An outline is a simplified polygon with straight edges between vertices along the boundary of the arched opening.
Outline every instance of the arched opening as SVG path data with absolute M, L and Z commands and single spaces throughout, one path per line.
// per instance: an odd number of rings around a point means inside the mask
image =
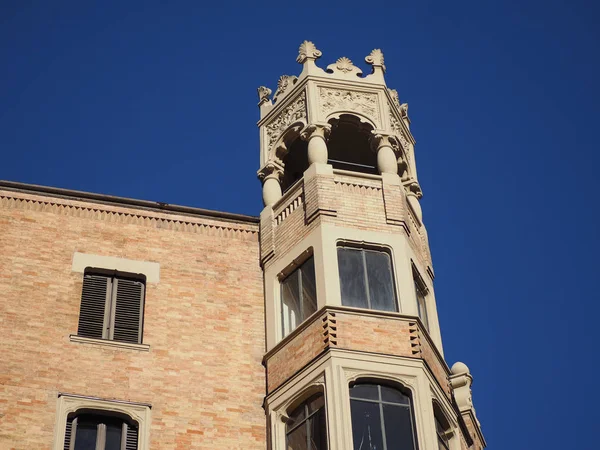
M 350 115 L 341 115 L 339 119 L 332 119 L 328 122 L 332 125 L 332 130 L 327 144 L 328 150 L 328 163 L 332 165 L 334 169 L 338 169 L 373 174 L 378 174 L 376 153 L 371 150 L 370 144 L 371 132 L 374 128 L 369 124 L 363 123 L 357 117 Z
M 281 182 L 282 192 L 286 191 L 297 181 L 302 178 L 304 171 L 309 167 L 308 158 L 308 144 L 298 136 L 288 145 L 288 153 L 283 157 L 284 173 Z

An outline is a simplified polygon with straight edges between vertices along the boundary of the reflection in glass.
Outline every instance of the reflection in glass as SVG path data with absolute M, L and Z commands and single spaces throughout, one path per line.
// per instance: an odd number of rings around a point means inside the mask
M 398 389 L 376 384 L 360 383 L 350 388 L 352 426 L 354 450 L 416 450 L 412 410 L 410 398 Z
M 347 306 L 387 311 L 397 311 L 393 275 L 390 255 L 386 252 L 374 250 L 349 247 L 338 247 L 338 262 L 342 305 Z
M 288 415 L 290 419 L 286 425 L 286 450 L 327 450 L 327 436 L 325 410 L 324 398 L 322 394 L 317 394 L 306 401 L 296 408 L 293 412 Z
M 316 288 L 314 262 L 312 256 L 284 279 L 281 283 L 281 299 L 283 336 L 286 336 L 308 317 L 317 310 Z

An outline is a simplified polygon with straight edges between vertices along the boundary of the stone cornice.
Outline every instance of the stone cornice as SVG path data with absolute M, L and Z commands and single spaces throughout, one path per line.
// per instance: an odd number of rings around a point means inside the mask
M 179 215 L 198 217 L 213 218 L 230 222 L 257 224 L 260 222 L 258 217 L 185 206 L 176 205 L 158 202 L 134 199 L 75 190 L 8 181 L 4 180 L 0 180 L 0 190 L 24 193 L 61 199 L 96 203 L 102 205 L 121 206 L 148 211 L 152 211 L 164 213 L 175 213 Z
M 194 215 L 190 212 L 180 211 L 174 208 L 166 209 L 143 207 L 123 201 L 102 201 L 98 199 L 61 195 L 52 195 L 48 192 L 40 192 L 33 189 L 17 189 L 2 182 L 0 186 L 0 207 L 14 209 L 46 212 L 75 217 L 106 221 L 111 223 L 130 224 L 176 231 L 200 233 L 212 236 L 230 237 L 247 240 L 258 240 L 258 224 L 253 221 L 235 221 L 215 216 L 208 216 L 202 213 Z

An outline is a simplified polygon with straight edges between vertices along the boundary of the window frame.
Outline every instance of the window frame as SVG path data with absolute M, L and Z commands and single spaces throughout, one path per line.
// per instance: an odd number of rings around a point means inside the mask
M 96 439 L 95 450 L 106 450 L 107 430 L 109 422 L 115 422 L 120 423 L 121 431 L 119 447 L 122 449 L 126 448 L 128 439 L 128 433 L 130 429 L 135 429 L 135 441 L 137 446 L 139 430 L 139 426 L 133 425 L 135 421 L 125 415 L 118 413 L 94 410 L 81 409 L 76 412 L 69 414 L 72 418 L 67 417 L 67 425 L 70 419 L 71 427 L 69 437 L 69 445 L 65 442 L 65 450 L 74 450 L 77 443 L 77 431 L 80 419 L 85 417 L 89 421 L 96 425 Z
M 281 337 L 282 339 L 293 333 L 297 328 L 316 312 L 319 310 L 318 298 L 317 277 L 314 256 L 311 248 L 306 253 L 296 260 L 278 275 L 279 287 L 279 303 L 281 326 Z M 298 278 L 298 288 L 300 296 L 299 302 L 300 310 L 300 317 L 297 324 L 286 333 L 285 324 L 284 299 L 284 282 L 295 274 Z M 305 316 L 304 307 L 304 301 L 303 282 L 302 269 L 311 259 L 314 275 L 315 284 L 314 288 L 315 310 L 311 313 Z
M 64 393 L 58 393 L 53 450 L 64 450 L 65 437 L 67 426 L 67 418 L 71 415 L 76 414 L 80 411 L 94 411 L 101 415 L 109 415 L 125 416 L 132 422 L 137 423 L 138 436 L 137 450 L 149 450 L 149 443 L 151 419 L 151 404 L 118 400 L 110 400 L 74 394 Z
M 347 307 L 365 309 L 373 311 L 393 312 L 397 313 L 401 311 L 400 305 L 399 292 L 393 254 L 392 249 L 388 246 L 372 244 L 351 242 L 353 241 L 340 240 L 336 244 L 336 259 L 338 266 L 338 276 L 340 291 L 340 302 L 342 306 Z M 365 291 L 367 302 L 367 307 L 344 305 L 342 293 L 342 283 L 339 266 L 340 265 L 339 248 L 345 248 L 361 251 L 362 266 L 365 279 Z M 390 311 L 379 309 L 375 309 L 371 307 L 371 301 L 369 289 L 368 274 L 365 251 L 377 252 L 386 254 L 389 258 L 390 274 L 394 309 Z
M 353 400 L 377 404 L 379 416 L 379 424 L 381 428 L 382 438 L 383 450 L 387 450 L 386 427 L 383 409 L 383 405 L 392 405 L 405 407 L 408 409 L 413 446 L 413 450 L 419 450 L 418 435 L 416 417 L 414 402 L 414 396 L 411 390 L 397 383 L 381 379 L 372 379 L 359 379 L 353 382 L 348 385 L 348 396 L 350 403 L 350 417 L 352 449 L 355 445 L 354 440 L 355 436 L 353 431 L 354 425 L 352 422 L 352 404 Z M 352 388 L 362 385 L 377 386 L 378 399 L 376 400 L 352 396 Z M 386 387 L 395 390 L 409 399 L 407 404 L 383 400 L 382 387 Z
M 80 303 L 77 334 L 74 336 L 81 339 L 91 339 L 96 340 L 109 341 L 125 345 L 143 345 L 143 337 L 144 315 L 146 296 L 147 280 L 145 275 L 93 267 L 86 267 L 83 273 L 83 279 L 82 290 L 80 298 Z M 141 287 L 141 293 L 139 313 L 138 332 L 137 342 L 114 339 L 116 316 L 118 282 L 121 280 L 140 283 Z M 81 334 L 80 325 L 84 294 L 85 280 L 87 276 L 101 277 L 106 279 L 106 299 L 104 305 L 104 314 L 102 326 L 102 337 L 97 337 L 88 336 Z
M 311 433 L 311 423 L 310 419 L 318 415 L 321 410 L 323 411 L 323 418 L 325 430 L 325 448 L 316 450 L 328 450 L 329 446 L 329 437 L 327 419 L 327 414 L 326 399 L 324 393 L 319 391 L 307 396 L 305 396 L 301 402 L 295 402 L 295 406 L 287 409 L 294 413 L 298 408 L 302 407 L 304 410 L 304 418 L 292 427 L 291 430 L 288 430 L 289 420 L 286 421 L 285 430 L 285 448 L 288 449 L 289 445 L 288 436 L 295 431 L 302 427 L 306 427 L 307 443 L 307 450 L 311 449 L 310 443 Z M 323 398 L 323 405 L 318 409 L 309 414 L 309 404 L 319 397 Z
M 429 288 L 413 262 L 412 263 L 412 272 L 416 303 L 417 311 L 418 316 L 428 332 L 430 332 L 429 310 L 427 302 L 430 292 Z
M 437 399 L 434 399 L 432 404 L 434 424 L 436 433 L 436 441 L 438 450 L 453 450 L 454 448 L 453 442 L 455 434 L 450 423 Z

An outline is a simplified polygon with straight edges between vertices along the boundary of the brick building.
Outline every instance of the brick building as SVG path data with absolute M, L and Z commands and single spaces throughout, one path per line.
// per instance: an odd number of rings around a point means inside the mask
M 396 91 L 386 88 L 382 53 L 375 49 L 366 59 L 373 72 L 366 76 L 345 57 L 323 70 L 314 63 L 322 54 L 311 42 L 301 44 L 298 60 L 302 68 L 301 76 L 281 76 L 274 96 L 268 88 L 259 88 L 261 167 L 264 207 L 259 218 L 9 182 L 0 183 L 0 331 L 0 448 L 69 450 L 226 449 L 316 450 L 481 449 L 486 445 L 471 401 L 471 374 L 463 363 L 448 367 L 444 360 L 433 286 L 433 268 L 420 206 L 421 191 L 416 172 L 414 146 L 406 104 L 400 104 Z

